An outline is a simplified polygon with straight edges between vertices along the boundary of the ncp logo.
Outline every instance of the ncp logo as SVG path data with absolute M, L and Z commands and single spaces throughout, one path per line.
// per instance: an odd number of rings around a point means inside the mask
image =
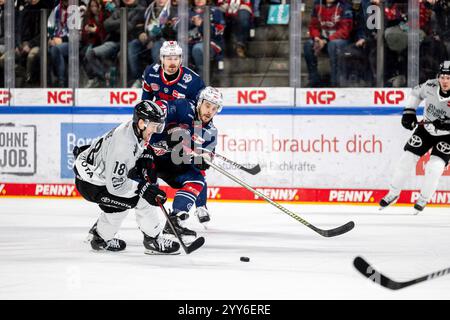
M 255 104 L 259 104 L 263 102 L 267 98 L 267 94 L 265 90 L 238 90 L 237 96 L 238 104 L 244 103 L 245 104 L 251 103 Z
M 57 91 L 48 91 L 47 94 L 47 103 L 50 104 L 71 104 L 73 101 L 73 92 L 70 90 L 59 90 Z
M 306 104 L 315 104 L 328 105 L 336 99 L 336 94 L 334 91 L 330 90 L 325 90 L 321 91 L 307 91 L 306 94 Z
M 135 103 L 138 99 L 138 95 L 137 92 L 133 91 L 114 91 L 110 92 L 110 104 L 117 105 L 131 105 Z
M 8 104 L 11 98 L 11 94 L 10 91 L 6 90 L 0 90 L 0 104 Z
M 375 91 L 374 92 L 374 104 L 390 104 L 397 105 L 404 100 L 405 96 L 404 92 L 401 90 L 377 90 Z

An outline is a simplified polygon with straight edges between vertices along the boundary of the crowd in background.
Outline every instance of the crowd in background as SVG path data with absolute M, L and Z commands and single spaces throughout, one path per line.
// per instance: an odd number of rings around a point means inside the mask
M 178 14 L 178 0 L 79 0 L 81 19 L 80 63 L 87 78 L 86 87 L 113 86 L 117 76 L 118 58 L 120 54 L 120 8 L 127 8 L 128 15 L 127 20 L 128 39 L 127 52 L 129 86 L 140 87 L 142 72 L 147 64 L 159 61 L 159 50 L 164 40 L 177 40 Z M 31 86 L 39 81 L 40 9 L 48 9 L 50 13 L 47 21 L 49 68 L 50 79 L 48 85 L 52 87 L 67 87 L 67 62 L 69 47 L 68 0 L 16 0 L 15 30 L 17 72 L 24 74 L 24 86 Z M 203 55 L 203 11 L 206 5 L 211 6 L 211 56 L 218 62 L 219 68 L 223 63 L 225 48 L 225 30 L 229 30 L 231 54 L 241 58 L 246 56 L 245 52 L 251 26 L 255 23 L 255 8 L 259 8 L 261 0 L 189 0 L 189 52 L 192 69 L 202 73 Z M 4 55 L 4 0 L 0 0 L 0 56 Z
M 120 46 L 120 8 L 126 7 L 128 12 L 127 37 L 128 87 L 141 87 L 141 75 L 146 65 L 159 61 L 159 50 L 164 40 L 176 40 L 178 28 L 178 5 L 180 0 L 79 0 L 81 17 L 80 64 L 82 76 L 82 87 L 113 87 L 118 85 Z M 304 2 L 309 21 L 304 31 L 303 46 L 303 56 L 306 63 L 309 82 L 303 86 L 322 87 L 375 86 L 377 41 L 377 30 L 369 27 L 371 17 L 367 10 L 370 5 L 379 6 L 381 0 L 310 0 Z M 48 9 L 47 31 L 48 45 L 48 87 L 64 87 L 68 86 L 67 65 L 69 47 L 68 0 L 15 0 L 16 13 L 15 18 L 16 63 L 17 87 L 39 87 L 40 75 L 40 64 L 41 9 Z M 210 55 L 215 69 L 222 70 L 225 57 L 246 58 L 252 28 L 265 22 L 265 17 L 261 17 L 261 6 L 291 1 L 271 0 L 189 0 L 189 67 L 201 74 L 203 70 L 203 13 L 205 6 L 210 6 L 211 38 Z M 448 59 L 450 52 L 450 0 L 420 0 L 420 81 L 433 76 L 440 61 Z M 406 85 L 408 36 L 408 0 L 385 0 L 385 23 L 384 27 L 385 61 L 384 86 L 402 87 Z M 4 39 L 4 0 L 0 0 L 0 71 L 3 75 L 5 46 Z M 322 61 L 327 61 L 326 73 L 319 66 Z
M 308 69 L 309 82 L 308 86 L 315 87 L 321 87 L 325 83 L 332 87 L 376 86 L 377 52 L 377 28 L 372 28 L 374 21 L 369 6 L 379 7 L 381 0 L 315 0 L 312 9 L 311 20 L 309 24 L 309 39 L 304 44 L 304 55 Z M 450 0 L 419 0 L 420 82 L 435 76 L 436 72 L 441 61 L 448 59 L 450 52 Z M 407 82 L 408 52 L 408 29 L 410 25 L 408 18 L 408 0 L 384 0 L 384 32 L 383 36 L 385 49 L 384 54 L 384 87 L 405 87 Z M 318 71 L 318 59 L 322 56 L 326 56 L 329 60 L 329 79 L 324 79 Z

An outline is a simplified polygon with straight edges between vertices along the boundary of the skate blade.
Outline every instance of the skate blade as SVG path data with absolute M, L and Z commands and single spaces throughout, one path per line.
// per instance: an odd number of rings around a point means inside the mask
M 170 253 L 166 253 L 160 252 L 155 250 L 145 249 L 144 254 L 151 255 L 178 255 L 180 254 L 180 250 Z

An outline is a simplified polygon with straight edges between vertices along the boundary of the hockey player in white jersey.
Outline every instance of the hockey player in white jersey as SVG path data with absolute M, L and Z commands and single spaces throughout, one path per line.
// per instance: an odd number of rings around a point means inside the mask
M 396 202 L 398 199 L 404 182 L 413 171 L 419 158 L 432 149 L 430 159 L 426 165 L 424 181 L 420 191 L 420 195 L 414 206 L 416 214 L 422 211 L 436 190 L 441 176 L 450 159 L 450 61 L 445 61 L 440 65 L 440 69 L 436 79 L 429 80 L 413 89 L 411 95 L 403 113 L 402 120 L 402 124 L 406 129 L 414 131 L 404 148 L 405 151 L 401 157 L 398 165 L 390 183 L 389 192 L 379 203 L 382 209 Z M 425 101 L 423 120 L 419 123 L 416 114 L 416 109 L 423 100 Z
M 74 167 L 76 188 L 87 201 L 98 203 L 101 210 L 100 217 L 91 229 L 92 238 L 90 242 L 94 250 L 120 251 L 125 249 L 126 245 L 124 241 L 114 237 L 130 209 L 135 209 L 137 223 L 144 236 L 143 243 L 147 254 L 178 254 L 180 245 L 176 242 L 169 239 L 162 233 L 165 223 L 162 213 L 157 210 L 157 196 L 163 204 L 166 200 L 166 195 L 156 183 L 156 174 L 153 170 L 153 155 L 147 146 L 153 133 L 159 133 L 163 131 L 166 117 L 165 111 L 154 102 L 144 100 L 137 104 L 134 109 L 133 120 L 122 124 L 95 140 L 92 145 L 74 149 L 76 159 Z

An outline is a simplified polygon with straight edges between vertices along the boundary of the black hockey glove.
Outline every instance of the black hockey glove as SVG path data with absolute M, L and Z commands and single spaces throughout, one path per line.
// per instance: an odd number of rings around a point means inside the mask
M 149 150 L 145 150 L 140 157 L 136 162 L 135 167 L 131 169 L 128 175 L 129 179 L 152 181 L 153 176 L 152 173 L 154 167 L 153 162 L 153 156 L 150 152 Z
M 418 122 L 416 114 L 416 110 L 411 108 L 405 108 L 403 112 L 403 115 L 401 121 L 403 127 L 409 130 L 413 130 L 416 126 Z
M 450 131 L 450 119 L 437 119 L 432 122 L 435 128 L 439 130 L 443 130 Z
M 163 204 L 167 201 L 167 197 L 165 192 L 161 190 L 157 184 L 154 184 L 144 181 L 138 184 L 137 194 L 144 199 L 150 204 L 154 206 L 158 206 L 156 199 L 158 196 L 161 204 Z

